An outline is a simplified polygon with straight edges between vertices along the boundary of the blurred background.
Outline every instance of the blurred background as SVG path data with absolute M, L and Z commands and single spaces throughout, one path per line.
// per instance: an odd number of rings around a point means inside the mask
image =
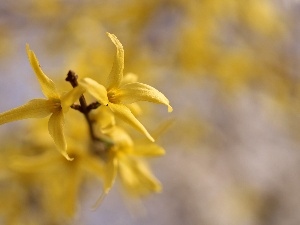
M 300 36 L 299 16 L 300 0 L 151 0 L 147 1 L 131 0 L 113 0 L 109 1 L 93 0 L 46 0 L 2 1 L 0 3 L 0 112 L 22 104 L 33 98 L 42 97 L 42 93 L 28 62 L 25 47 L 26 42 L 34 50 L 46 74 L 58 83 L 59 90 L 69 86 L 64 80 L 68 70 L 72 69 L 81 77 L 96 77 L 99 81 L 108 75 L 114 58 L 115 48 L 107 37 L 106 32 L 114 33 L 125 47 L 125 72 L 133 72 L 139 76 L 139 81 L 155 87 L 168 97 L 174 109 L 172 114 L 167 113 L 165 107 L 142 104 L 145 114 L 141 120 L 151 132 L 163 130 L 158 142 L 167 152 L 166 156 L 151 161 L 152 169 L 164 186 L 163 193 L 151 195 L 142 200 L 143 208 L 124 196 L 117 184 L 96 211 L 91 211 L 91 206 L 99 193 L 98 186 L 83 189 L 84 195 L 79 201 L 76 216 L 72 224 L 148 225 L 152 224 L 163 225 L 175 224 L 198 225 L 287 225 L 300 224 L 300 142 L 300 48 L 299 44 Z M 23 135 L 15 129 L 27 123 L 20 122 L 0 128 L 1 148 L 8 145 L 11 137 L 15 142 Z

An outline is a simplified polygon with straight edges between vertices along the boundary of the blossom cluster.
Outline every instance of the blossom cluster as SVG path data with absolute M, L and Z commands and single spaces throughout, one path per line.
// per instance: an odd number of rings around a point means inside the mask
M 32 145 L 39 149 L 38 154 L 28 155 L 17 155 L 8 159 L 6 165 L 13 173 L 35 177 L 31 180 L 40 179 L 39 173 L 48 174 L 42 178 L 44 187 L 50 187 L 62 180 L 69 185 L 62 185 L 59 189 L 52 188 L 41 196 L 62 196 L 66 199 L 65 203 L 53 205 L 57 206 L 60 213 L 73 215 L 76 207 L 76 198 L 80 185 L 83 182 L 86 172 L 101 180 L 103 185 L 103 191 L 96 203 L 97 206 L 110 190 L 118 176 L 126 191 L 133 196 L 140 197 L 153 192 L 161 192 L 161 185 L 152 173 L 144 158 L 149 157 L 161 156 L 165 153 L 163 148 L 154 143 L 154 139 L 138 119 L 141 109 L 137 102 L 145 101 L 167 105 L 169 112 L 173 111 L 169 101 L 163 94 L 156 89 L 146 84 L 137 82 L 137 75 L 130 73 L 123 75 L 124 63 L 124 53 L 123 46 L 115 35 L 108 33 L 108 36 L 116 47 L 116 53 L 113 65 L 106 84 L 101 84 L 93 79 L 87 77 L 80 79 L 73 71 L 69 71 L 66 80 L 72 85 L 72 89 L 59 94 L 55 84 L 42 70 L 35 54 L 27 43 L 26 50 L 30 63 L 38 80 L 45 98 L 41 99 L 34 99 L 23 105 L 0 114 L 0 125 L 18 120 L 33 118 L 41 118 L 49 116 L 48 125 L 48 131 L 53 141 L 49 141 L 37 127 L 33 127 L 29 135 L 33 137 L 34 141 Z M 140 142 L 133 140 L 121 124 L 122 120 L 143 134 L 148 138 Z M 82 114 L 85 118 L 70 117 L 74 120 L 68 120 L 70 108 Z M 55 145 L 63 157 L 51 150 Z M 40 200 L 41 204 L 52 205 L 45 200 Z M 48 201 L 60 200 L 55 197 L 49 197 Z M 67 120 L 69 129 L 63 129 Z M 91 103 L 87 103 L 87 99 L 92 99 Z M 52 174 L 54 170 L 56 175 Z

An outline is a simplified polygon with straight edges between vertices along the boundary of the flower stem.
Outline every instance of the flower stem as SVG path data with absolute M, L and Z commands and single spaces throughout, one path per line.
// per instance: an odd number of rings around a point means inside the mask
M 84 95 L 81 95 L 79 99 L 80 105 L 75 105 L 71 106 L 72 108 L 81 112 L 84 116 L 88 125 L 90 136 L 92 140 L 96 145 L 93 146 L 96 148 L 92 148 L 94 153 L 97 153 L 105 151 L 113 145 L 113 143 L 103 138 L 97 137 L 95 134 L 93 127 L 93 121 L 90 119 L 89 114 L 90 111 L 97 108 L 101 105 L 99 102 L 95 102 L 88 105 L 87 104 Z M 65 80 L 69 82 L 72 86 L 74 88 L 78 86 L 78 80 L 77 82 L 78 77 L 75 73 L 74 71 L 70 70 L 69 71 Z

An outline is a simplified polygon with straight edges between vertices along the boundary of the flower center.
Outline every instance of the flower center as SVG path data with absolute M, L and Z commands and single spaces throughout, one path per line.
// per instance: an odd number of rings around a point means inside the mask
M 52 100 L 51 102 L 52 108 L 52 112 L 57 112 L 61 110 L 62 110 L 61 104 L 60 100 Z
M 116 92 L 114 90 L 110 90 L 107 94 L 109 102 L 117 104 L 121 102 L 118 100 Z

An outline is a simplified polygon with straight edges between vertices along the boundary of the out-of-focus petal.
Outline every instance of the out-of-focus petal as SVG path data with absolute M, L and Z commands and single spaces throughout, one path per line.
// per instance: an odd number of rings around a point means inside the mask
M 169 118 L 171 119 L 166 120 L 159 124 L 159 126 L 152 132 L 152 136 L 156 139 L 157 139 L 161 136 L 175 123 L 175 119 L 173 118 Z
M 135 187 L 139 186 L 139 180 L 138 173 L 137 175 L 134 171 L 135 162 L 133 161 L 126 157 L 122 157 L 119 163 L 119 172 L 121 179 L 123 183 L 127 187 L 133 191 L 137 191 Z M 134 164 L 132 163 L 134 162 Z
M 0 114 L 0 125 L 14 121 L 31 118 L 42 118 L 47 116 L 51 114 L 54 108 L 53 102 L 50 101 L 45 99 L 34 99 L 23 105 Z
M 37 58 L 35 54 L 30 48 L 28 44 L 26 44 L 26 49 L 29 60 L 32 67 L 34 71 L 41 86 L 42 91 L 45 96 L 46 97 L 50 99 L 58 99 L 59 97 L 59 95 L 56 89 L 54 82 L 45 75 L 40 66 Z
M 139 107 L 138 103 L 133 103 L 129 104 L 126 104 L 126 107 L 128 107 L 132 113 L 136 116 L 138 116 L 142 114 L 142 110 L 140 106 Z
M 117 174 L 118 165 L 118 161 L 114 154 L 113 154 L 107 164 L 105 170 L 105 175 L 103 179 L 103 192 L 99 198 L 97 200 L 93 207 L 93 209 L 96 209 L 102 202 L 111 189 L 115 181 Z
M 110 131 L 115 125 L 116 124 L 114 115 L 108 107 L 99 107 L 95 110 L 92 110 L 90 113 L 90 119 L 94 121 L 96 121 L 95 124 L 96 126 L 102 133 L 106 133 Z
M 136 83 L 131 83 L 124 85 L 118 89 L 117 96 L 115 97 L 119 99 L 118 100 L 124 104 L 133 103 L 133 102 L 142 101 L 146 101 L 163 104 L 167 106 L 168 108 L 168 112 L 170 112 L 173 110 L 169 103 L 169 100 L 160 92 L 156 89 L 146 84 L 135 82 Z
M 85 92 L 85 88 L 81 86 L 78 86 L 72 89 L 72 90 L 61 96 L 61 106 L 64 113 L 66 113 L 69 109 L 72 104 L 79 99 L 81 95 Z
M 38 171 L 40 171 L 48 166 L 54 165 L 54 163 L 56 163 L 58 159 L 57 154 L 53 154 L 52 152 L 48 153 L 44 153 L 40 155 L 34 156 L 36 157 L 22 156 L 18 155 L 11 158 L 10 163 L 9 165 L 11 169 L 23 172 L 31 173 L 35 173 Z
M 63 129 L 64 127 L 64 116 L 62 111 L 58 111 L 58 112 L 53 113 L 50 118 L 48 124 L 48 128 L 49 132 L 55 143 L 57 147 L 60 152 L 66 159 L 70 161 L 73 160 L 73 159 L 69 157 L 66 151 L 67 149 L 67 144 L 65 138 Z
M 147 144 L 139 144 L 134 146 L 134 149 L 133 154 L 136 155 L 148 157 L 152 157 L 161 156 L 165 154 L 165 150 L 161 147 L 153 143 L 149 143 Z
M 149 194 L 153 192 L 160 192 L 162 188 L 160 183 L 155 177 L 152 173 L 147 165 L 144 161 L 126 157 L 122 157 L 119 161 L 119 171 L 122 183 L 128 192 L 130 194 L 136 197 L 140 197 Z
M 153 142 L 154 142 L 154 140 L 150 134 L 148 132 L 144 126 L 140 123 L 126 106 L 121 104 L 117 104 L 109 103 L 108 105 L 114 114 L 123 120 L 128 123 L 135 128 L 147 136 L 147 138 Z
M 106 170 L 105 172 L 105 168 L 103 164 L 100 160 L 99 158 L 93 157 L 89 155 L 85 155 L 83 159 L 81 159 L 81 166 L 87 171 L 91 173 L 97 177 L 101 179 L 105 176 Z M 88 152 L 87 154 L 89 154 Z
M 64 196 L 64 200 L 62 206 L 62 207 L 65 212 L 65 214 L 71 217 L 74 216 L 75 212 L 76 212 L 78 196 L 79 192 L 80 185 L 82 180 L 82 172 L 78 167 L 74 167 L 72 173 L 65 180 L 65 187 L 61 188 L 67 191 Z
M 108 104 L 108 100 L 106 88 L 105 87 L 94 80 L 90 78 L 85 78 L 79 81 L 80 86 L 81 85 L 85 88 L 88 93 L 89 93 L 95 98 L 103 105 L 107 105 Z
M 146 187 L 147 187 L 149 191 L 154 192 L 160 192 L 162 191 L 162 187 L 160 183 L 152 173 L 150 169 L 146 163 L 142 161 L 138 160 L 136 168 L 140 176 L 141 184 Z M 146 194 L 148 194 L 147 192 Z
M 116 46 L 117 50 L 114 61 L 113 66 L 109 75 L 107 85 L 107 90 L 108 90 L 119 87 L 123 77 L 124 61 L 124 50 L 122 45 L 115 35 L 113 34 L 107 33 L 111 40 L 114 44 Z
M 127 132 L 121 128 L 116 126 L 112 130 L 109 134 L 109 137 L 111 137 L 115 143 L 119 148 L 127 148 L 133 146 L 133 142 L 131 138 Z
M 138 76 L 136 74 L 132 73 L 128 73 L 124 75 L 122 81 L 121 80 L 121 85 L 125 85 L 125 84 L 137 82 L 138 78 Z

